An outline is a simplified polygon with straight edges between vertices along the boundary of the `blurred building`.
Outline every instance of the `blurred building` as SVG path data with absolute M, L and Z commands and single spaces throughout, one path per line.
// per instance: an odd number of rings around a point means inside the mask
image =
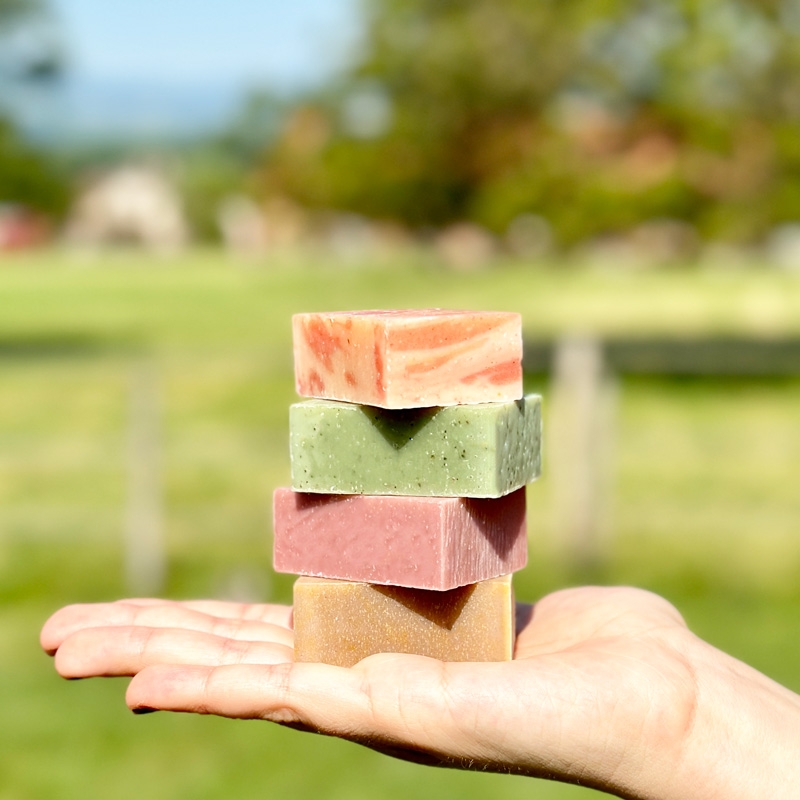
M 162 172 L 150 167 L 124 166 L 106 173 L 89 184 L 79 195 L 70 214 L 65 231 L 67 242 L 88 246 L 133 245 L 160 252 L 173 252 L 182 248 L 189 242 L 190 237 L 188 225 L 178 190 Z

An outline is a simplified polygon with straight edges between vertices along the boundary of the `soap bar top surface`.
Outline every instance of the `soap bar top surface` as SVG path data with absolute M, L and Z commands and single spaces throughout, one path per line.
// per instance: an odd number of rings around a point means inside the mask
M 289 418 L 292 487 L 295 491 L 343 494 L 400 495 L 466 497 L 497 497 L 510 493 L 538 477 L 540 469 L 541 417 L 539 395 L 531 395 L 512 402 L 453 406 L 429 409 L 387 410 L 334 401 L 309 400 L 291 405 Z
M 510 575 L 443 592 L 304 577 L 297 579 L 294 589 L 295 660 L 301 662 L 319 662 L 349 667 L 371 654 L 388 652 L 417 654 L 446 661 L 503 661 L 512 659 L 515 632 L 513 588 Z
M 274 567 L 276 571 L 303 575 L 443 591 L 511 573 L 524 567 L 527 561 L 526 502 L 524 487 L 499 499 L 480 499 L 432 497 L 310 494 L 279 487 L 273 498 L 274 542 Z
M 394 409 L 505 401 L 519 399 L 522 395 L 522 339 L 520 314 L 508 312 L 425 310 L 386 310 L 299 314 L 292 317 L 296 390 L 301 397 L 337 400 Z

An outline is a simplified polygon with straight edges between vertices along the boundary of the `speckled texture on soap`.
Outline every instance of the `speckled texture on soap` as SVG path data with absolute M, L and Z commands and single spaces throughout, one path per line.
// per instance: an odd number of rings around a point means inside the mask
M 383 652 L 412 653 L 448 661 L 503 661 L 512 659 L 514 638 L 514 602 L 511 576 L 507 575 L 445 592 L 314 578 L 299 578 L 294 585 L 295 661 L 320 662 L 348 668 L 369 655 Z
M 477 497 L 499 497 L 517 489 L 538 477 L 540 468 L 541 418 L 539 395 L 530 395 L 517 401 L 436 408 L 390 411 L 334 401 L 311 400 L 295 404 L 290 408 L 290 444 L 292 487 L 297 491 L 326 493 Z

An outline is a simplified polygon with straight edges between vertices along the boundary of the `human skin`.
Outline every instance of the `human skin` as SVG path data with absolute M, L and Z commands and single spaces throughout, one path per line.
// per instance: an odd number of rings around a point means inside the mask
M 285 606 L 143 600 L 66 607 L 49 618 L 41 633 L 42 648 L 55 656 L 55 667 L 63 677 L 132 676 L 126 702 L 136 713 L 158 709 L 266 720 L 353 741 L 401 758 L 434 765 L 522 774 L 584 785 L 634 800 L 781 800 L 797 797 L 800 783 L 800 697 L 690 633 L 676 608 L 657 595 L 631 588 L 586 587 L 555 592 L 532 606 L 520 605 L 514 660 L 500 663 L 448 663 L 411 655 L 385 654 L 370 656 L 351 668 L 292 661 L 291 609 Z

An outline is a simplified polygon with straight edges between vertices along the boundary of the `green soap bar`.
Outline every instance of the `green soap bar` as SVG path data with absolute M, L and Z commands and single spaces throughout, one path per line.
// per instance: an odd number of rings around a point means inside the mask
M 292 487 L 296 491 L 341 494 L 365 494 L 478 497 L 500 497 L 537 478 L 540 470 L 541 398 L 535 394 L 517 401 L 403 410 L 385 410 L 374 407 L 327 400 L 310 400 L 292 405 L 290 409 L 290 439 Z

